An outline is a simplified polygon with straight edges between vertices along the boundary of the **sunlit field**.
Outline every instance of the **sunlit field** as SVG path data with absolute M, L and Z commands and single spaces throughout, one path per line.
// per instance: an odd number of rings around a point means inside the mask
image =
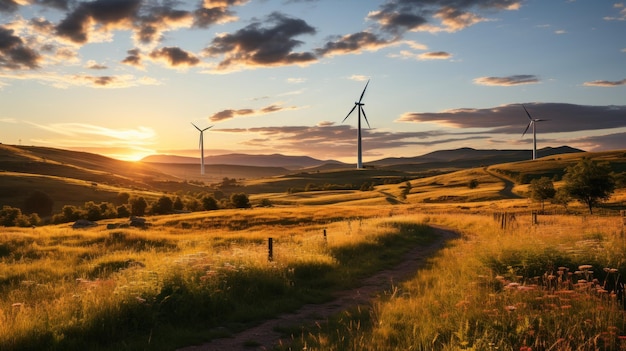
M 5 228 L 1 234 L 0 255 L 0 345 L 2 350 L 67 350 L 172 349 L 204 341 L 246 328 L 249 324 L 298 307 L 305 303 L 326 301 L 334 290 L 349 288 L 365 276 L 398 262 L 403 252 L 430 239 L 428 229 L 414 220 L 406 210 L 380 207 L 335 207 L 324 208 L 285 208 L 218 211 L 150 218 L 148 229 L 119 228 L 106 230 L 107 220 L 95 228 L 73 229 L 67 225 L 23 229 Z M 273 237 L 273 256 L 269 259 L 268 240 Z
M 370 306 L 365 306 L 342 314 L 328 321 L 291 335 L 294 342 L 288 349 L 327 350 L 511 350 L 519 351 L 540 350 L 626 350 L 626 317 L 624 313 L 623 276 L 626 269 L 626 244 L 624 220 L 618 216 L 604 217 L 576 216 L 539 216 L 537 225 L 532 225 L 531 216 L 518 214 L 510 226 L 505 229 L 489 215 L 430 215 L 415 216 L 418 221 L 456 228 L 463 236 L 433 258 L 430 268 L 419 271 L 413 280 L 396 286 Z

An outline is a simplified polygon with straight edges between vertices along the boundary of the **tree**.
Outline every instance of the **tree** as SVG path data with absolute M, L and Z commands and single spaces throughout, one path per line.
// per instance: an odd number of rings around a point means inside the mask
M 147 207 L 147 203 L 145 199 L 142 197 L 138 197 L 136 198 L 132 198 L 130 199 L 131 215 L 138 216 L 143 216 Z
M 156 202 L 152 204 L 152 207 L 151 212 L 154 214 L 165 214 L 172 213 L 173 211 L 173 202 L 170 197 L 164 195 L 159 198 Z
M 541 210 L 544 211 L 544 202 L 545 200 L 554 198 L 556 191 L 553 184 L 552 180 L 546 177 L 542 177 L 538 179 L 533 179 L 530 184 L 529 188 L 531 192 L 531 199 L 541 202 Z
M 467 185 L 469 189 L 474 189 L 478 187 L 479 185 L 479 183 L 477 179 L 471 179 L 468 183 Z
M 176 198 L 173 204 L 173 209 L 179 211 L 183 210 L 184 206 L 183 202 L 180 197 L 176 197 Z
M 214 197 L 210 196 L 206 196 L 202 198 L 202 201 L 203 209 L 208 211 L 211 210 L 216 210 L 218 209 L 218 205 L 217 201 Z
M 615 189 L 615 180 L 611 172 L 611 169 L 608 163 L 599 163 L 587 158 L 584 158 L 575 165 L 567 168 L 564 177 L 565 184 L 564 189 L 569 196 L 587 206 L 590 214 L 593 214 L 593 207 L 602 201 L 608 200 Z
M 251 207 L 248 196 L 244 193 L 235 193 L 237 194 L 232 194 L 230 199 L 232 204 L 236 208 L 249 208 Z

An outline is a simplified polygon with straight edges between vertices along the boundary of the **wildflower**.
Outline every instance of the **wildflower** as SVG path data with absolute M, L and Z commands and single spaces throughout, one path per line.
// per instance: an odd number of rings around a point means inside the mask
M 512 312 L 516 310 L 517 309 L 516 306 L 510 305 L 506 306 L 505 305 L 505 310 L 509 312 Z
M 135 297 L 138 302 L 141 303 L 145 303 L 146 301 L 147 300 L 139 296 L 137 296 Z
M 582 271 L 586 271 L 594 267 L 591 265 L 581 265 L 577 268 Z
M 21 303 L 13 303 L 12 306 L 14 308 L 20 308 L 25 304 Z

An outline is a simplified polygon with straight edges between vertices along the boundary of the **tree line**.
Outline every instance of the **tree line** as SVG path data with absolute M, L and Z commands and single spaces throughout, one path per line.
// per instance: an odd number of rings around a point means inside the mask
M 209 210 L 216 210 L 224 208 L 251 208 L 249 197 L 244 193 L 233 193 L 229 198 L 225 198 L 221 192 L 217 194 L 219 199 L 214 195 L 203 195 L 198 198 L 187 198 L 183 200 L 180 196 L 172 197 L 164 195 L 151 202 L 142 196 L 132 196 L 125 192 L 117 194 L 116 204 L 109 202 L 100 202 L 88 201 L 82 206 L 64 205 L 59 213 L 52 213 L 53 201 L 47 194 L 40 192 L 35 192 L 25 200 L 24 212 L 19 208 L 4 205 L 0 211 L 0 225 L 26 227 L 44 224 L 40 216 L 50 217 L 50 223 L 57 224 L 76 221 L 80 219 L 95 221 L 103 219 L 122 218 L 133 216 L 156 215 L 168 214 L 185 211 L 190 212 Z M 266 200 L 265 206 L 269 205 Z

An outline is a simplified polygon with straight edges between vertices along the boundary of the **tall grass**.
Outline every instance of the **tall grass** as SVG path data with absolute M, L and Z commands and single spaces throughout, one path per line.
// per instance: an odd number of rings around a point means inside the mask
M 323 350 L 552 350 L 626 350 L 626 325 L 623 291 L 616 287 L 626 271 L 626 246 L 621 219 L 613 218 L 555 216 L 542 218 L 540 226 L 530 226 L 529 219 L 518 219 L 518 227 L 504 231 L 489 217 L 474 215 L 449 216 L 431 215 L 423 220 L 457 228 L 465 235 L 453 245 L 443 250 L 432 262 L 432 266 L 419 272 L 415 279 L 397 286 L 369 308 L 342 314 L 324 324 L 314 326 L 299 335 L 294 335 L 292 349 Z
M 294 309 L 306 303 L 326 300 L 334 290 L 353 286 L 359 279 L 398 261 L 403 252 L 428 240 L 428 232 L 414 229 L 422 227 L 406 217 L 390 217 L 391 209 L 376 207 L 343 208 L 339 206 L 322 210 L 315 208 L 234 210 L 154 217 L 148 230 L 128 228 L 106 229 L 102 226 L 75 231 L 67 226 L 53 226 L 31 229 L 12 228 L 0 234 L 0 350 L 68 350 L 173 349 L 241 330 L 251 323 Z M 274 260 L 268 261 L 267 237 L 274 237 Z

